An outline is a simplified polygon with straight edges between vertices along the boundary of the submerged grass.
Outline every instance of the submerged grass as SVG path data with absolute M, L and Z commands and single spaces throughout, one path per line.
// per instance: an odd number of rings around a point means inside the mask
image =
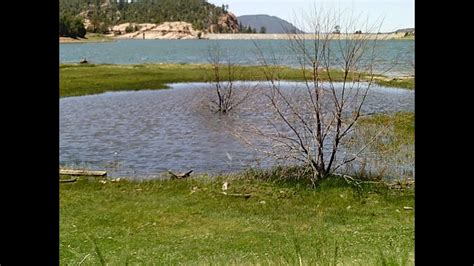
M 74 64 L 62 64 L 60 67 L 60 96 L 62 97 L 104 93 L 102 92 L 110 91 L 156 89 L 162 89 L 167 88 L 166 84 L 176 82 L 206 82 L 211 80 L 211 66 L 207 64 L 151 64 L 129 65 L 111 65 L 103 64 L 99 65 L 89 64 L 80 65 Z M 265 75 L 261 66 L 235 66 L 235 80 L 265 80 Z M 301 70 L 287 67 L 278 67 L 281 80 L 302 80 L 302 74 Z M 414 82 L 405 81 L 401 82 L 391 82 L 378 79 L 374 81 L 380 83 L 384 82 L 388 85 L 397 87 L 410 88 L 414 87 Z M 330 72 L 332 78 L 336 80 L 341 80 L 342 76 L 342 72 L 334 70 Z M 323 74 L 322 79 L 327 79 L 327 74 Z M 227 75 L 224 72 L 223 79 Z
M 60 184 L 60 264 L 106 264 L 110 265 L 125 264 L 174 264 L 253 265 L 258 264 L 281 265 L 325 265 L 348 264 L 352 265 L 399 264 L 413 264 L 414 250 L 414 213 L 402 207 L 414 205 L 413 189 L 399 191 L 391 190 L 383 186 L 366 184 L 363 190 L 353 188 L 340 179 L 325 180 L 315 190 L 300 182 L 293 183 L 263 180 L 249 175 L 212 177 L 202 176 L 187 180 L 171 180 L 100 182 L 80 178 L 78 182 Z M 230 182 L 228 195 L 224 195 L 221 188 L 224 181 Z M 229 195 L 235 193 L 248 193 L 252 196 L 248 199 Z
M 415 156 L 414 152 L 415 130 L 415 116 L 413 112 L 398 112 L 393 114 L 378 114 L 361 118 L 349 140 L 346 147 L 354 153 L 366 147 L 366 148 L 356 161 L 357 166 L 349 164 L 344 167 L 343 172 L 348 173 L 352 173 L 356 172 L 358 176 L 365 176 L 366 179 L 378 179 L 389 178 L 404 181 L 414 178 L 414 160 Z
M 414 112 L 398 112 L 391 115 L 383 114 L 379 114 L 369 117 L 361 119 L 361 127 L 376 127 L 389 126 L 389 130 L 384 136 L 389 138 L 389 140 L 384 142 L 384 146 L 393 149 L 399 149 L 403 145 L 414 145 L 415 137 L 415 116 Z
M 414 89 L 415 87 L 415 78 L 413 77 L 411 78 L 407 78 L 399 79 L 395 78 L 391 79 L 376 79 L 374 80 L 376 84 L 383 86 L 390 87 L 394 87 L 408 89 Z

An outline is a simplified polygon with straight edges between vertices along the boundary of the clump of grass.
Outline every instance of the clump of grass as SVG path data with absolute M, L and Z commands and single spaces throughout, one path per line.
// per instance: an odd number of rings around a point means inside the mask
M 101 251 L 100 250 L 96 242 L 97 241 L 95 241 L 89 237 L 88 237 L 92 243 L 94 248 L 94 250 L 99 260 L 101 265 L 106 265 L 106 263 Z
M 345 144 L 347 149 L 355 153 L 368 143 L 370 144 L 356 162 L 345 166 L 344 172 L 349 173 L 356 173 L 360 178 L 368 180 L 378 180 L 389 177 L 392 178 L 412 178 L 414 174 L 413 170 L 414 160 L 414 112 L 399 112 L 392 114 L 379 114 L 362 118 L 356 127 L 351 137 Z M 373 139 L 379 132 L 380 135 Z
M 268 169 L 249 169 L 244 172 L 243 176 L 247 178 L 255 178 L 266 181 L 281 182 L 296 182 L 306 184 L 311 184 L 307 182 L 312 177 L 312 173 L 310 168 L 306 166 L 278 166 Z
M 401 88 L 408 89 L 414 89 L 415 87 L 415 78 L 406 78 L 404 79 L 395 79 L 385 80 L 379 79 L 375 80 L 375 83 L 382 86 L 391 87 Z

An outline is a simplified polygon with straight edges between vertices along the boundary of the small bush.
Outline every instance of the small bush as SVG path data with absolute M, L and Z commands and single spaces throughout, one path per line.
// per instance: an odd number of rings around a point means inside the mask
M 130 33 L 134 31 L 135 28 L 132 26 L 130 25 L 126 27 L 125 30 L 126 33 Z

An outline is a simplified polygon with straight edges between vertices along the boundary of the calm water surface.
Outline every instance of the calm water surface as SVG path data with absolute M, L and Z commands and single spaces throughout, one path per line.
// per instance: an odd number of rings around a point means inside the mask
M 92 63 L 127 64 L 156 63 L 208 63 L 209 50 L 217 41 L 221 50 L 230 55 L 233 63 L 245 65 L 257 65 L 255 43 L 251 40 L 132 40 L 119 40 L 114 42 L 94 43 L 78 43 L 60 44 L 60 63 L 77 63 L 84 57 Z M 391 76 L 408 75 L 414 74 L 414 41 L 404 40 L 387 40 L 377 42 L 377 59 L 375 67 L 376 71 L 381 72 L 389 71 L 384 74 Z M 298 64 L 288 46 L 290 41 L 284 40 L 258 40 L 267 59 L 272 57 L 272 53 L 278 60 L 278 64 L 296 67 Z

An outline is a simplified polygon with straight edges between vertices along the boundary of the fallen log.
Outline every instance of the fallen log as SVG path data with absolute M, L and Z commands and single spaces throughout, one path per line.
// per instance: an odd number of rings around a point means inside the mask
M 243 198 L 247 199 L 251 197 L 251 194 L 247 194 L 235 193 L 229 194 L 225 192 L 223 192 L 221 193 L 228 196 L 241 197 L 245 197 Z
M 103 177 L 107 175 L 107 172 L 105 171 L 95 171 L 79 169 L 60 169 L 59 171 L 60 175 L 64 175 L 83 176 L 98 176 Z
M 59 182 L 62 183 L 70 183 L 75 182 L 77 181 L 77 177 L 73 177 L 75 178 L 67 179 L 60 179 Z

